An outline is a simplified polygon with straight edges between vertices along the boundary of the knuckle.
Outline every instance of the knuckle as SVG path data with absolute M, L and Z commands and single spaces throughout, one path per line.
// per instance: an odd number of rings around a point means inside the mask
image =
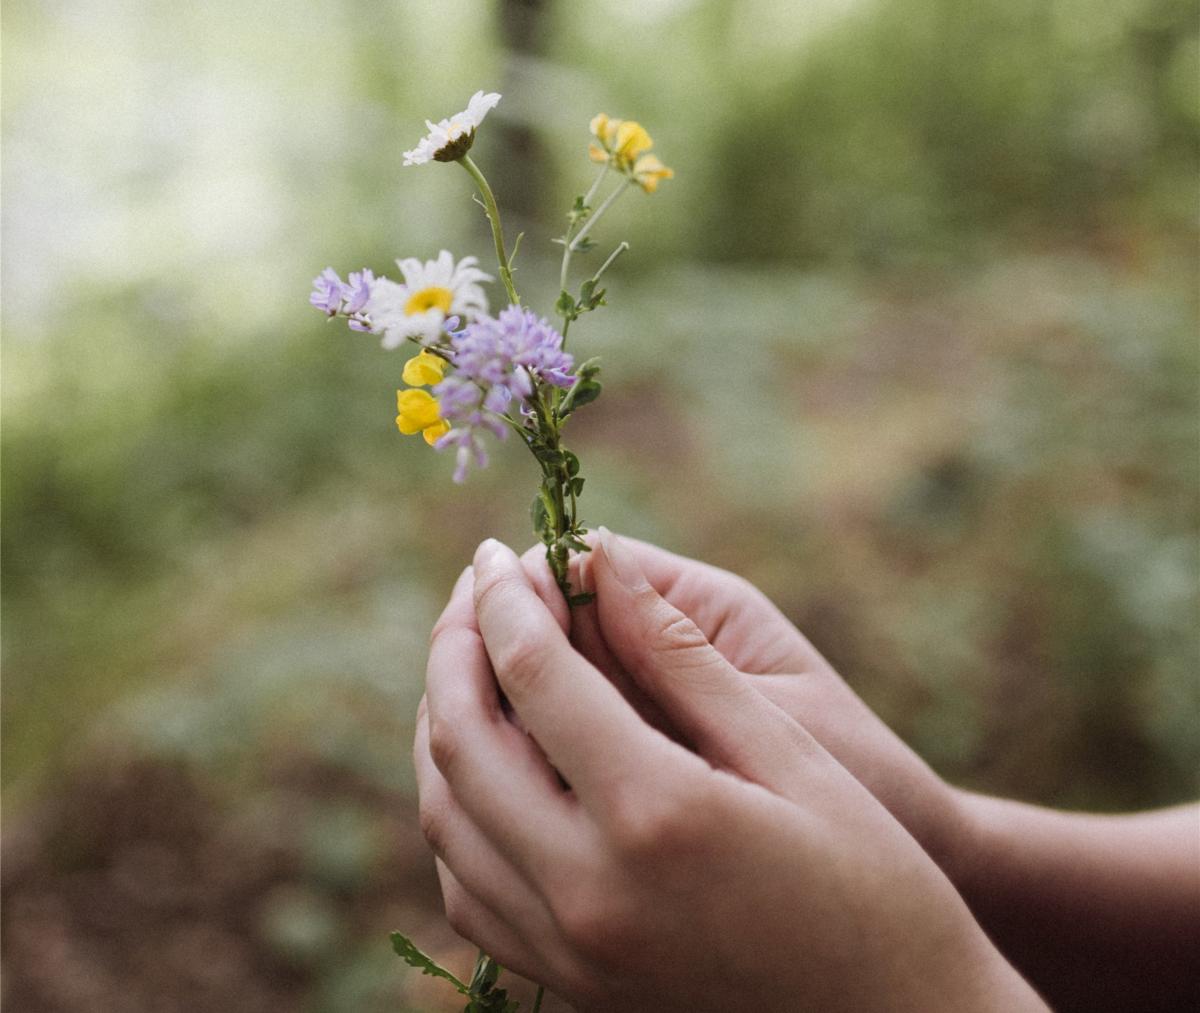
M 612 843 L 618 855 L 641 867 L 660 861 L 673 859 L 684 847 L 694 825 L 694 809 L 684 797 L 647 797 L 630 793 L 618 799 L 614 807 L 610 834 Z
M 657 648 L 662 653 L 688 652 L 707 647 L 708 643 L 703 633 L 695 623 L 686 615 L 673 609 L 663 609 L 659 624 L 659 635 L 657 639 Z
M 609 890 L 602 891 L 594 886 L 577 887 L 563 895 L 552 911 L 561 933 L 570 948 L 590 961 L 605 962 L 618 960 L 621 954 L 635 943 L 632 934 L 636 927 L 626 908 L 617 900 L 618 892 Z
M 475 594 L 476 611 L 480 613 L 492 609 L 505 609 L 504 599 L 509 598 L 522 587 L 521 582 L 507 573 L 488 573 L 477 579 Z
M 443 888 L 443 901 L 446 919 L 449 924 L 456 934 L 468 939 L 475 938 L 477 927 L 473 903 L 461 887 L 455 885 Z
M 430 720 L 429 737 L 429 751 L 435 765 L 447 780 L 450 780 L 455 769 L 461 751 L 458 731 L 451 722 L 442 717 L 436 717 Z
M 446 838 L 445 819 L 445 812 L 444 807 L 428 799 L 422 798 L 418 812 L 418 820 L 421 832 L 430 848 L 436 855 L 442 856 L 445 851 Z
M 523 634 L 514 637 L 497 650 L 493 662 L 498 671 L 507 677 L 508 681 L 523 685 L 537 683 L 541 671 L 543 650 L 540 644 L 531 636 Z

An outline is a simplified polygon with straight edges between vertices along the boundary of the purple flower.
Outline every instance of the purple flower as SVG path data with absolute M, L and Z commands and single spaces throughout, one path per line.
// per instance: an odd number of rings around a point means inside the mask
M 362 332 L 373 332 L 372 322 L 364 310 L 370 297 L 375 278 L 370 269 L 349 273 L 349 283 L 344 282 L 333 268 L 329 267 L 314 279 L 309 302 L 331 318 L 338 315 L 346 316 L 351 329 Z
M 506 414 L 514 400 L 518 401 L 521 415 L 527 416 L 537 379 L 568 389 L 574 381 L 572 357 L 562 350 L 562 336 L 544 319 L 518 305 L 509 305 L 495 318 L 482 316 L 462 330 L 449 333 L 455 372 L 433 388 L 442 416 L 454 427 L 434 445 L 439 449 L 456 448 L 455 480 L 461 483 L 470 464 L 485 466 L 487 459 L 481 440 L 485 430 L 503 439 L 509 432 L 499 416 Z
M 345 288 L 345 296 L 346 304 L 343 311 L 349 315 L 359 314 L 365 306 L 371 295 L 371 286 L 375 279 L 372 271 L 364 268 L 361 272 L 351 272 L 348 277 L 348 284 Z
M 330 317 L 336 316 L 340 310 L 346 287 L 332 267 L 328 267 L 313 280 L 313 291 L 310 295 L 310 304 L 319 309 Z

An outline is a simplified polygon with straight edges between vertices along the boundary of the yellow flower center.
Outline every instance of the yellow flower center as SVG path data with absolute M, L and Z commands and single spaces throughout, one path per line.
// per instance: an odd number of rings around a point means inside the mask
M 411 295 L 405 305 L 405 313 L 409 315 L 421 314 L 435 308 L 439 309 L 444 313 L 449 313 L 453 298 L 453 293 L 450 289 L 440 286 L 430 286 L 416 292 Z

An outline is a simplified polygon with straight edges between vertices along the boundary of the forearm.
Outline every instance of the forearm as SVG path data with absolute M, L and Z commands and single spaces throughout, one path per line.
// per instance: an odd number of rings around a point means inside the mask
M 959 792 L 961 845 L 952 877 L 974 915 L 1002 951 L 1057 1009 L 1176 1009 L 1200 992 L 1193 960 L 1200 943 L 1200 807 L 1193 806 L 1130 816 L 1097 816 L 1065 813 Z

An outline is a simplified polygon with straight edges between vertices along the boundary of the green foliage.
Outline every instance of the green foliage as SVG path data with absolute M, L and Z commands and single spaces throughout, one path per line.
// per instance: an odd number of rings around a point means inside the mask
M 423 952 L 410 940 L 400 932 L 391 932 L 390 938 L 394 951 L 411 967 L 418 969 L 424 974 L 444 979 L 454 986 L 459 993 L 468 996 L 472 995 L 474 983 L 470 986 L 464 983 L 451 972 L 437 964 L 433 959 Z
M 419 970 L 424 974 L 446 980 L 462 995 L 468 1000 L 463 1013 L 516 1013 L 520 1004 L 508 998 L 506 990 L 496 986 L 502 969 L 495 961 L 483 953 L 479 955 L 469 983 L 465 983 L 422 951 L 410 940 L 400 932 L 392 932 L 390 938 L 394 952 L 410 966 Z

